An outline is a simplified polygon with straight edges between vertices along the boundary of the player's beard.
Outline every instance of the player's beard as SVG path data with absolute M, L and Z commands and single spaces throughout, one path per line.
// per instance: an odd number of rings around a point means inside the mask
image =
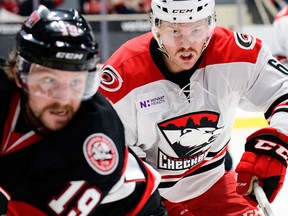
M 40 111 L 38 109 L 37 113 L 33 112 L 29 106 L 27 106 L 26 112 L 30 123 L 35 131 L 41 132 L 46 131 L 44 132 L 51 131 L 58 131 L 65 127 L 71 120 L 75 114 L 75 110 L 69 105 L 64 105 L 64 106 L 57 103 L 52 104 L 45 107 Z M 58 110 L 65 110 L 66 115 L 65 119 L 55 119 L 53 122 L 53 119 L 49 118 L 49 115 L 51 115 L 51 112 L 55 112 Z

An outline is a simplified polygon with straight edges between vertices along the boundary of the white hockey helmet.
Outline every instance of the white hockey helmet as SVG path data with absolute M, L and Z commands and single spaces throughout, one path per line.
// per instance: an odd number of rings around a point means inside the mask
M 151 5 L 152 10 L 152 14 L 154 17 L 164 21 L 167 21 L 172 23 L 176 23 L 195 22 L 213 15 L 214 14 L 215 0 L 152 0 Z
M 216 21 L 215 4 L 215 0 L 151 0 L 151 9 L 152 9 L 150 17 L 151 27 L 152 32 L 159 45 L 159 49 L 166 55 L 169 56 L 165 48 L 165 41 L 160 29 L 161 22 L 165 22 L 179 24 L 185 24 L 201 22 L 204 20 L 207 24 L 207 31 L 205 37 L 205 42 L 203 46 L 202 51 L 206 48 L 214 31 Z

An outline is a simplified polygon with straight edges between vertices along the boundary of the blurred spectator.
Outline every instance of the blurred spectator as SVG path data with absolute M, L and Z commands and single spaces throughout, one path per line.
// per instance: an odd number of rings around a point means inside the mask
M 25 16 L 29 16 L 32 12 L 35 6 L 33 5 L 33 0 L 18 0 L 20 1 L 19 6 L 19 15 Z M 37 7 L 40 3 L 41 4 L 45 6 L 50 9 L 52 9 L 56 8 L 64 2 L 64 0 L 39 0 L 38 3 L 38 5 L 36 5 Z
M 111 4 L 113 9 L 115 13 L 123 14 L 140 13 L 146 13 L 150 11 L 151 6 L 151 0 L 111 0 Z
M 81 13 L 86 14 L 101 14 L 102 6 L 102 0 L 82 0 L 80 1 L 81 7 Z M 109 0 L 105 0 L 106 13 L 111 13 L 111 9 L 110 2 Z
M 106 9 L 106 13 L 131 14 L 136 13 L 146 13 L 150 12 L 151 4 L 151 0 L 105 0 L 106 6 L 105 4 Z M 86 14 L 101 14 L 102 7 L 102 0 L 80 0 L 81 13 Z
M 22 21 L 22 17 L 18 15 L 17 14 L 19 9 L 17 4 L 12 7 L 13 4 L 10 2 L 16 2 L 14 1 L 5 1 L 1 0 L 0 3 L 0 18 L 1 22 L 18 22 Z
M 15 0 L 0 0 L 0 7 L 3 8 L 8 11 L 13 13 L 18 14 L 19 12 L 19 1 Z
M 143 13 L 147 13 L 151 11 L 151 0 L 142 0 L 139 4 L 140 6 L 140 10 L 141 8 L 140 12 Z

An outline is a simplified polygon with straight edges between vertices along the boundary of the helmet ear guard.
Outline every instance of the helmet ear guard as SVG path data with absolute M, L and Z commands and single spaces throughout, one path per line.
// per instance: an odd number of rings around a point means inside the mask
M 13 72 L 15 79 L 16 84 L 19 88 L 23 88 L 24 86 L 24 84 L 21 78 L 21 74 L 28 74 L 30 70 L 31 64 L 31 63 L 26 60 L 18 54 L 16 60 L 16 67 L 13 68 Z
M 160 25 L 160 20 L 154 17 L 153 18 L 153 14 L 151 12 L 150 17 L 151 30 L 154 37 L 157 41 L 161 40 L 160 33 L 158 30 L 158 28 Z
M 155 40 L 156 40 L 159 46 L 158 50 L 159 49 L 166 57 L 170 57 L 169 56 L 164 46 L 163 45 L 161 36 L 159 31 L 158 30 L 159 26 L 160 28 L 160 20 L 152 16 L 154 15 L 151 13 L 150 17 L 151 31 Z

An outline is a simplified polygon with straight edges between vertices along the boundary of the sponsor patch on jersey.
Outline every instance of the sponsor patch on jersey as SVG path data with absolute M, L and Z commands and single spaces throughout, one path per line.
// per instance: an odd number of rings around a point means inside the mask
M 203 112 L 191 113 L 187 114 L 162 121 L 157 124 L 157 125 L 167 142 L 170 146 L 174 152 L 173 156 L 167 154 L 167 152 L 165 153 L 160 149 L 158 149 L 158 163 L 157 168 L 167 170 L 181 170 L 188 169 L 195 166 L 205 159 L 210 149 L 212 144 L 218 137 L 221 133 L 223 129 L 218 127 L 217 126 L 219 119 L 219 113 L 208 111 L 201 111 Z M 177 157 L 174 156 L 176 153 Z
M 137 108 L 138 111 L 144 113 L 150 113 L 169 108 L 169 103 L 168 105 L 167 97 L 163 89 L 159 89 L 159 90 L 154 91 L 143 94 L 137 96 L 136 104 Z
M 104 134 L 100 133 L 96 133 L 91 135 L 85 140 L 83 147 L 83 151 L 86 159 L 88 163 L 91 167 L 93 169 L 98 173 L 102 175 L 107 175 L 112 173 L 116 168 L 118 164 L 119 160 L 119 156 L 117 150 L 117 149 L 114 143 L 109 137 Z

